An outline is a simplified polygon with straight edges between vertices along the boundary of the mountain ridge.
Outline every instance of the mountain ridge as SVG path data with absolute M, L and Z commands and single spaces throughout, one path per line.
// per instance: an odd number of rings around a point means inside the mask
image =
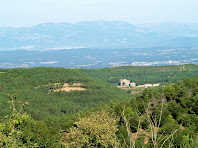
M 45 23 L 30 27 L 22 27 L 18 28 L 8 27 L 0 27 L 0 50 L 17 50 L 21 49 L 32 50 L 44 50 L 57 48 L 61 48 L 65 49 L 70 48 L 77 48 L 81 47 L 86 48 L 111 48 L 148 47 L 164 47 L 169 46 L 173 47 L 190 46 L 198 46 L 198 43 L 194 42 L 198 40 L 198 27 L 195 25 L 178 25 L 174 26 L 168 25 L 146 26 L 142 26 L 130 24 L 126 22 L 118 21 L 106 22 L 108 21 L 96 21 L 94 22 L 82 22 L 74 24 L 65 22 L 61 23 Z M 181 28 L 185 28 L 185 31 L 181 32 Z

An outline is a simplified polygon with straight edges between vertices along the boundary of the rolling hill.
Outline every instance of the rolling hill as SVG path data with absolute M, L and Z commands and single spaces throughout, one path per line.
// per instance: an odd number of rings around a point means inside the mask
M 49 67 L 47 68 L 41 67 L 37 68 L 25 69 L 11 69 L 4 73 L 0 73 L 0 106 L 1 110 L 0 112 L 1 118 L 6 115 L 10 114 L 9 106 L 8 102 L 10 97 L 7 95 L 17 95 L 17 100 L 26 101 L 31 105 L 26 108 L 26 112 L 32 116 L 36 120 L 46 120 L 52 124 L 55 123 L 56 127 L 60 127 L 56 124 L 61 124 L 61 121 L 65 122 L 66 118 L 80 112 L 93 108 L 97 109 L 102 105 L 108 104 L 112 100 L 124 100 L 131 97 L 125 92 L 102 80 L 96 79 L 81 71 L 76 69 L 53 68 Z M 61 88 L 65 85 L 73 89 L 80 88 L 85 91 L 80 91 L 76 90 L 67 92 L 68 91 L 55 91 Z M 75 87 L 71 85 L 81 84 Z M 56 85 L 59 84 L 59 86 Z

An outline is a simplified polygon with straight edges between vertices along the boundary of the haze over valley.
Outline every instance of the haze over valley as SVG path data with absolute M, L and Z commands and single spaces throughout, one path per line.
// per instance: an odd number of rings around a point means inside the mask
M 58 67 L 71 68 L 102 68 L 106 67 L 127 66 L 149 66 L 170 65 L 193 64 L 198 64 L 198 55 L 197 48 L 165 48 L 126 48 L 108 49 L 110 48 L 104 49 L 91 48 L 69 49 L 60 50 L 40 51 L 29 51 L 25 50 L 5 51 L 0 51 L 0 68 L 9 68 L 24 67 L 26 68 L 42 66 Z
M 73 24 L 69 23 L 47 23 L 29 27 L 11 28 L 13 27 L 0 27 L 0 67 L 3 68 L 29 67 L 42 66 L 47 66 L 71 68 L 97 68 L 121 66 L 129 65 L 134 66 L 169 65 L 176 65 L 194 63 L 198 63 L 198 51 L 197 53 L 198 45 L 198 25 L 174 24 L 144 25 L 133 25 L 126 22 L 118 21 L 106 22 L 108 21 L 98 21 L 94 22 L 85 22 Z

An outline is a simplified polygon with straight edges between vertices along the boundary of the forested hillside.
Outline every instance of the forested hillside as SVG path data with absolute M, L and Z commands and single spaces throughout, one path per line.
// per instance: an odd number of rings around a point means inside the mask
M 82 118 L 77 122 L 75 123 L 76 127 L 75 129 L 70 128 L 70 132 L 65 136 L 69 136 L 69 139 L 65 140 L 65 144 L 70 147 L 74 146 L 79 146 L 78 142 L 84 146 L 95 145 L 90 141 L 85 141 L 81 142 L 77 140 L 70 138 L 75 135 L 79 135 L 79 131 L 84 134 L 77 138 L 86 138 L 90 133 L 94 133 L 91 135 L 96 138 L 95 142 L 99 141 L 97 146 L 103 144 L 104 147 L 110 145 L 113 147 L 117 146 L 120 147 L 132 147 L 159 148 L 157 147 L 166 148 L 170 147 L 193 148 L 198 147 L 198 140 L 197 142 L 198 134 L 198 76 L 192 79 L 188 78 L 183 81 L 184 82 L 180 81 L 176 84 L 172 84 L 162 89 L 154 90 L 147 88 L 144 91 L 144 92 L 135 99 L 120 102 L 116 101 L 111 103 L 108 111 L 114 115 L 110 116 L 105 112 L 108 125 L 110 125 L 111 132 L 107 130 L 108 134 L 104 134 L 103 139 L 93 134 L 96 132 L 94 129 L 86 129 L 83 123 L 87 119 L 92 119 L 95 121 L 86 123 L 87 126 L 93 127 L 99 124 L 102 126 L 97 126 L 99 131 L 103 132 L 102 127 L 105 126 L 105 123 L 101 123 L 100 118 L 104 117 L 104 112 L 101 112 L 100 117 L 97 121 L 94 117 L 90 116 L 86 118 Z M 116 137 L 113 136 L 113 133 L 116 133 Z M 105 137 L 108 135 L 109 134 L 109 137 Z M 115 123 L 117 120 L 117 124 Z M 105 142 L 107 143 L 105 146 Z
M 121 147 L 125 148 L 129 147 L 162 148 L 174 147 L 187 148 L 196 148 L 198 145 L 197 139 L 198 135 L 198 76 L 191 78 L 186 78 L 175 83 L 171 83 L 164 88 L 157 88 L 155 89 L 147 88 L 135 98 L 127 93 L 117 88 L 113 85 L 88 75 L 77 69 L 52 68 L 39 67 L 41 68 L 1 70 L 0 77 L 0 134 L 0 147 L 65 147 L 69 148 L 78 147 Z M 185 75 L 190 74 L 183 69 L 191 68 L 192 75 L 196 70 L 195 65 L 185 65 L 172 72 L 177 72 L 178 77 L 183 79 L 184 75 L 179 76 L 179 72 L 186 72 Z M 79 87 L 82 89 L 68 92 L 66 91 L 59 91 L 66 86 L 73 89 Z M 172 67 L 159 67 L 170 72 Z
M 165 82 L 174 83 L 178 81 L 179 80 L 183 80 L 188 77 L 195 77 L 198 73 L 198 65 L 188 64 L 186 65 L 180 65 L 160 66 L 129 66 L 117 67 L 98 69 L 81 69 L 81 71 L 85 72 L 92 76 L 111 83 L 115 83 L 118 84 L 120 79 L 127 79 L 136 82 L 138 85 L 146 83 L 156 83 Z
M 46 120 L 58 126 L 57 124 L 61 124 L 61 120 L 67 117 L 74 115 L 75 113 L 82 112 L 87 109 L 100 106 L 99 105 L 108 103 L 111 99 L 122 100 L 126 99 L 130 97 L 126 92 L 114 87 L 114 86 L 98 79 L 93 78 L 90 76 L 80 71 L 75 69 L 53 68 L 47 67 L 49 68 L 40 67 L 42 68 L 20 69 L 10 69 L 5 73 L 0 73 L 0 117 L 10 114 L 9 109 L 7 102 L 9 98 L 8 94 L 13 95 L 17 95 L 17 99 L 23 101 L 23 100 L 27 101 L 30 105 L 26 110 L 29 115 L 36 120 Z M 79 91 L 77 90 L 68 92 L 64 91 L 55 91 L 56 84 L 60 83 L 59 89 L 65 84 L 80 83 L 82 84 L 82 88 L 87 89 L 84 91 Z

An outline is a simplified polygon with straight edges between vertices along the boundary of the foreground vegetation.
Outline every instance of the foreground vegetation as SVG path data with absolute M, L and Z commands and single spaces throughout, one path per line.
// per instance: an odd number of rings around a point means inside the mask
M 157 148 L 162 147 L 185 147 L 193 148 L 198 146 L 197 137 L 198 139 L 198 76 L 194 78 L 187 78 L 174 84 L 171 84 L 164 88 L 153 89 L 147 88 L 135 98 L 126 92 L 112 86 L 112 85 L 91 77 L 78 70 L 69 70 L 58 68 L 33 68 L 31 69 L 24 69 L 10 70 L 5 73 L 0 73 L 1 85 L 1 100 L 0 142 L 0 147 L 131 147 L 142 147 L 149 148 L 153 147 Z M 52 83 L 70 83 L 82 83 L 87 90 L 86 91 L 58 92 L 48 91 L 53 87 Z M 64 108 L 67 112 L 61 112 Z

